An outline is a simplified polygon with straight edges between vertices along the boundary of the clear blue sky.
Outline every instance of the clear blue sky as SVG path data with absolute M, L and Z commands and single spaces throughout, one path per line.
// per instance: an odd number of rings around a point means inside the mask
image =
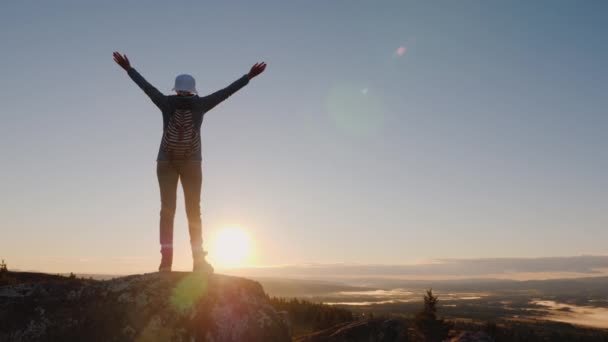
M 205 238 L 227 226 L 241 226 L 255 237 L 255 265 L 346 262 L 396 264 L 441 258 L 522 257 L 608 254 L 608 20 L 608 1 L 461 1 L 419 2 L 323 1 L 224 2 L 213 4 L 200 2 L 4 1 L 0 4 L 0 154 L 3 160 L 0 170 L 0 256 L 15 267 L 51 271 L 128 272 L 155 269 L 158 259 L 158 224 L 159 196 L 154 164 L 162 129 L 161 114 L 112 59 L 114 49 L 128 54 L 134 67 L 163 92 L 169 93 L 176 74 L 194 74 L 200 93 L 213 92 L 241 76 L 257 61 L 267 61 L 267 71 L 206 116 L 203 126 L 203 217 Z M 177 262 L 188 267 L 188 240 L 183 202 L 179 202 L 176 223 Z

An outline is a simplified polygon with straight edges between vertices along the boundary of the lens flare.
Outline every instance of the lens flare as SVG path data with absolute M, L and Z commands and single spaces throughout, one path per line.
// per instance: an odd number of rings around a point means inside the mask
M 374 135 L 382 129 L 384 122 L 383 106 L 381 101 L 371 88 L 363 85 L 340 83 L 330 88 L 326 100 L 326 111 L 338 129 L 352 135 L 362 137 Z
M 396 50 L 395 54 L 396 52 L 397 57 L 401 57 L 405 55 L 407 51 L 407 48 L 405 46 L 401 46 Z
M 182 311 L 189 310 L 203 297 L 207 294 L 208 284 L 208 278 L 206 275 L 195 272 L 190 274 L 189 274 L 181 280 L 173 290 L 171 297 L 171 302 L 176 309 Z

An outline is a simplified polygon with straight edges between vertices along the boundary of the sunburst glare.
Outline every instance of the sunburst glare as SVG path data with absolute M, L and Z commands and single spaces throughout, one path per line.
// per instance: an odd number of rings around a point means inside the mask
M 252 252 L 252 241 L 249 234 L 244 229 L 237 227 L 228 227 L 219 231 L 212 240 L 210 245 L 209 256 L 210 261 L 219 267 L 224 268 L 229 268 L 245 266 L 249 264 Z

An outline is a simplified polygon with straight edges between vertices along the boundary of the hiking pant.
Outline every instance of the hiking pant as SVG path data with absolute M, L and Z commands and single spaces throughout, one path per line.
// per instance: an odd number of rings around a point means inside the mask
M 202 228 L 200 202 L 202 179 L 201 161 L 179 160 L 181 161 L 157 161 L 157 175 L 159 183 L 161 199 L 160 222 L 160 236 L 161 252 L 171 253 L 173 249 L 173 235 L 174 219 L 176 208 L 176 198 L 178 179 L 181 180 L 184 196 L 186 212 L 188 221 L 190 239 L 193 255 L 202 251 Z

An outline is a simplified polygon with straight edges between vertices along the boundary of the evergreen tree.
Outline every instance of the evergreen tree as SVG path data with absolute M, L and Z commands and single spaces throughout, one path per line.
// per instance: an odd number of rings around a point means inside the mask
M 437 311 L 438 297 L 433 294 L 432 289 L 428 289 L 424 297 L 424 306 L 420 312 L 416 316 L 414 322 L 414 326 L 416 333 L 417 340 L 428 342 L 440 342 L 447 338 L 452 325 L 437 317 Z
M 348 322 L 352 322 L 355 318 L 350 310 L 331 306 L 319 303 L 315 303 L 295 298 L 290 299 L 278 298 L 274 297 L 270 299 L 271 305 L 279 311 L 286 311 L 288 314 L 296 330 L 310 332 L 327 328 L 340 323 Z

